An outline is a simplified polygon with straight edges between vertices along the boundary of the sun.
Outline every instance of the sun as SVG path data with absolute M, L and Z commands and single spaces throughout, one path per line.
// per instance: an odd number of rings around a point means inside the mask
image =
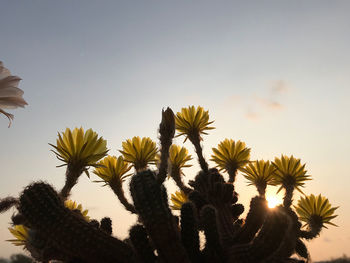
M 268 202 L 268 206 L 269 208 L 273 208 L 283 203 L 282 202 L 282 201 L 280 197 L 279 196 L 275 196 L 275 195 L 273 196 L 267 196 L 266 199 Z

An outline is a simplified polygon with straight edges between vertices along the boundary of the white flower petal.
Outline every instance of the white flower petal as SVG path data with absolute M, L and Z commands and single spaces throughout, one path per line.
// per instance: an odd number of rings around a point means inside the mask
M 2 61 L 0 61 L 0 80 L 7 77 L 11 75 L 10 71 L 8 69 L 4 67 Z
M 18 107 L 22 107 L 22 108 L 26 105 L 27 105 L 26 101 L 21 97 L 2 97 L 4 98 L 0 98 L 0 108 L 5 109 L 13 109 Z

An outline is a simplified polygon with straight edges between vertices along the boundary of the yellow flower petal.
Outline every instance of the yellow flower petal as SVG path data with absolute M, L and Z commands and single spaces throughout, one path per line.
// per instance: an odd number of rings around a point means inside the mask
M 209 112 L 204 110 L 201 106 L 195 107 L 190 105 L 189 107 L 181 109 L 181 112 L 178 112 L 175 117 L 176 130 L 180 133 L 176 136 L 186 135 L 185 140 L 194 136 L 199 136 L 202 134 L 206 134 L 205 131 L 215 128 L 209 126 L 213 121 L 209 122 Z
M 333 214 L 338 207 L 332 207 L 327 198 L 320 195 L 316 196 L 312 194 L 308 196 L 301 197 L 296 206 L 294 207 L 298 215 L 300 220 L 305 222 L 308 226 L 311 222 L 312 218 L 316 216 L 320 219 L 324 228 L 325 224 L 336 225 L 330 221 L 338 216 Z
M 250 154 L 250 148 L 247 148 L 244 142 L 239 141 L 235 142 L 234 140 L 230 139 L 226 139 L 220 143 L 217 148 L 212 148 L 213 152 L 211 160 L 216 163 L 220 170 L 227 170 L 225 171 L 241 169 L 245 164 L 249 162 Z
M 57 144 L 55 145 L 49 144 L 56 149 L 56 154 L 59 159 L 63 161 L 67 164 L 74 165 L 78 165 L 84 168 L 95 165 L 97 161 L 104 157 L 108 151 L 106 147 L 106 142 L 101 136 L 99 139 L 97 133 L 93 132 L 92 129 L 88 129 L 84 134 L 84 128 L 76 128 L 72 131 L 68 128 L 63 132 L 58 134 Z
M 123 156 L 125 162 L 131 163 L 134 168 L 138 171 L 146 168 L 148 164 L 155 164 L 157 151 L 156 143 L 149 138 L 145 137 L 141 138 L 136 136 L 131 139 L 132 140 L 128 139 L 122 143 L 122 148 L 124 149 L 119 151 Z
M 171 198 L 172 205 L 170 205 L 171 209 L 176 210 L 181 210 L 182 205 L 187 202 L 188 202 L 188 198 L 184 192 L 182 191 L 176 191 L 175 194 L 171 194 Z

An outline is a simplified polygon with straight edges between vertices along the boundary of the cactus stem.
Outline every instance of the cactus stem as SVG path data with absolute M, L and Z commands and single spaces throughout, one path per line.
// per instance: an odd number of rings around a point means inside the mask
M 201 146 L 200 143 L 200 139 L 199 135 L 197 136 L 193 136 L 189 137 L 190 142 L 191 141 L 195 148 L 198 158 L 201 169 L 206 173 L 208 172 L 208 165 L 203 155 L 203 151 Z
M 110 185 L 111 188 L 118 198 L 120 202 L 125 208 L 125 209 L 134 214 L 136 214 L 136 210 L 134 206 L 129 202 L 125 196 L 124 192 L 123 187 L 112 183 Z

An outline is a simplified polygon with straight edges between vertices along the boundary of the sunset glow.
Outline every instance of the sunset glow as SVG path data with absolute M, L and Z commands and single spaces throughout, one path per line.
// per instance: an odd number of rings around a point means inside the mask
M 250 211 L 251 201 L 265 197 L 264 206 L 272 214 L 279 214 L 277 206 L 283 205 L 287 186 L 293 182 L 293 199 L 286 198 L 285 205 L 295 212 L 299 201 L 308 211 L 299 210 L 299 222 L 308 223 L 308 215 L 321 214 L 339 227 L 322 228 L 322 233 L 313 240 L 303 239 L 313 262 L 324 261 L 344 255 L 350 256 L 350 173 L 349 169 L 350 157 L 350 51 L 349 17 L 350 1 L 342 0 L 332 2 L 323 0 L 296 1 L 103 1 L 102 5 L 97 1 L 17 1 L 3 0 L 0 9 L 1 36 L 0 47 L 0 60 L 9 72 L 0 69 L 0 97 L 0 162 L 2 181 L 0 185 L 0 199 L 10 197 L 14 200 L 19 198 L 28 184 L 43 180 L 59 192 L 66 183 L 66 167 L 78 158 L 85 164 L 76 171 L 87 170 L 91 176 L 81 175 L 69 197 L 89 211 L 89 218 L 99 221 L 108 216 L 113 224 L 113 235 L 123 240 L 129 238 L 131 227 L 140 223 L 139 216 L 124 208 L 134 204 L 130 189 L 131 175 L 144 169 L 145 163 L 156 172 L 161 148 L 159 125 L 168 106 L 175 114 L 185 109 L 179 133 L 184 134 L 174 138 L 169 152 L 168 173 L 174 174 L 163 181 L 171 205 L 171 196 L 181 189 L 191 188 L 191 183 L 202 170 L 216 168 L 225 181 L 234 181 L 234 191 L 238 193 L 237 210 L 241 203 L 245 211 L 238 217 L 243 221 Z M 30 253 L 6 241 L 15 238 L 9 230 L 11 218 L 17 208 L 12 208 L 0 214 L 0 262 L 18 253 Z M 119 174 L 118 188 L 123 182 L 125 198 L 122 204 L 113 190 L 93 182 L 97 180 L 107 184 Z M 195 147 L 190 139 L 194 132 L 187 122 L 192 123 L 200 135 Z M 1 114 L 1 110 L 7 111 L 11 103 L 17 105 L 18 109 L 9 109 L 9 116 L 15 116 L 10 129 L 8 115 Z M 321 195 L 318 203 L 331 204 L 327 209 L 310 206 Z M 4 76 L 19 76 L 7 79 L 11 88 L 2 89 Z M 81 134 L 91 135 L 93 143 L 89 148 Z M 293 171 L 299 176 L 284 181 L 283 174 L 289 174 Z M 142 144 L 142 140 L 149 149 L 137 151 L 132 148 Z M 205 247 L 205 233 L 200 229 L 202 248 Z M 103 159 L 106 167 L 97 165 L 107 153 L 111 158 Z M 114 163 L 120 164 L 119 170 L 101 169 L 114 167 Z M 201 165 L 196 152 L 201 146 Z M 314 195 L 313 202 L 307 202 L 305 197 Z M 274 163 L 280 159 L 279 174 Z M 340 206 L 331 216 L 328 210 Z M 98 155 L 87 159 L 86 152 Z M 176 216 L 181 215 L 181 211 L 171 211 Z M 140 151 L 144 160 L 137 160 Z M 99 137 L 105 141 L 100 148 Z M 75 138 L 75 126 L 80 135 Z
M 282 199 L 278 196 L 268 196 L 269 197 L 266 197 L 267 202 L 268 200 L 268 206 L 269 208 L 273 208 L 281 204 L 282 204 Z

